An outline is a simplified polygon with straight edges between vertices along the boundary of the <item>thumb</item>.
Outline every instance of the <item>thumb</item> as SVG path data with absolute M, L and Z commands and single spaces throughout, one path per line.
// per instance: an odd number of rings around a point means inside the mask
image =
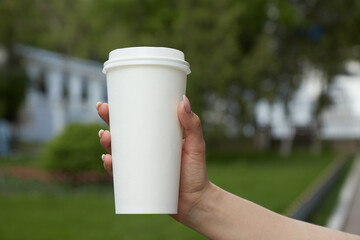
M 184 129 L 184 135 L 185 139 L 184 141 L 183 150 L 188 154 L 193 157 L 205 156 L 205 142 L 203 136 L 200 118 L 196 114 L 191 111 L 191 107 L 190 102 L 187 97 L 183 94 L 183 99 L 178 105 L 177 112 L 180 123 Z

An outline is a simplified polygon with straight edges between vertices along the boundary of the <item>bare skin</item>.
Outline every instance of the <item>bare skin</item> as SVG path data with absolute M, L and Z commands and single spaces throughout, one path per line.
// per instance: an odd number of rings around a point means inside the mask
M 289 218 L 273 212 L 242 198 L 225 191 L 211 183 L 208 178 L 206 169 L 205 150 L 205 142 L 202 133 L 201 122 L 198 116 L 192 112 L 189 100 L 185 96 L 183 100 L 179 103 L 177 111 L 179 120 L 184 130 L 185 136 L 182 148 L 180 183 L 178 213 L 170 216 L 178 221 L 211 239 L 268 240 L 285 240 L 294 239 L 305 240 L 309 239 L 326 240 L 360 240 L 360 236 L 353 235 L 346 233 L 329 229 Z M 109 154 L 103 155 L 102 158 L 104 166 L 108 173 L 112 175 L 111 136 L 109 131 L 100 130 L 99 135 L 101 144 Z M 109 125 L 109 112 L 107 103 L 98 103 L 96 106 L 99 116 Z

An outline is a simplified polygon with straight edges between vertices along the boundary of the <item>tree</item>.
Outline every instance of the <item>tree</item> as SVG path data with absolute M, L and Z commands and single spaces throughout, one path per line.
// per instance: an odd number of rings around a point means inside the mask
M 239 129 L 257 129 L 254 110 L 258 100 L 266 100 L 271 105 L 277 102 L 284 103 L 289 114 L 289 104 L 304 75 L 307 66 L 311 66 L 323 72 L 325 85 L 328 86 L 335 75 L 344 70 L 343 65 L 349 58 L 354 57 L 356 41 L 359 37 L 359 32 L 355 30 L 359 22 L 359 2 L 355 0 L 348 2 L 332 0 L 307 0 L 303 1 L 273 0 L 240 1 L 232 0 L 219 1 L 201 0 L 195 1 L 155 0 L 105 0 L 101 1 L 89 0 L 72 1 L 68 0 L 56 1 L 21 0 L 17 1 L 4 0 L 0 4 L 0 15 L 15 20 L 9 25 L 0 22 L 0 40 L 11 43 L 20 42 L 62 52 L 70 55 L 102 61 L 106 60 L 108 52 L 115 48 L 141 45 L 164 46 L 176 48 L 185 52 L 186 59 L 191 63 L 192 74 L 189 76 L 187 93 L 192 101 L 194 110 L 200 114 L 215 109 L 208 96 L 213 96 L 226 103 L 225 114 L 236 120 Z M 313 116 L 316 121 L 328 104 L 328 88 L 325 87 L 319 99 Z M 220 124 L 213 124 L 214 134 L 224 133 L 224 126 Z M 291 139 L 285 139 L 284 145 L 291 147 Z M 243 137 L 243 131 L 239 131 L 239 137 Z M 17 14 L 25 8 L 24 14 Z M 317 126 L 321 128 L 320 122 Z
M 19 0 L 21 1 L 13 1 L 5 0 L 0 2 L 0 44 L 5 50 L 6 61 L 3 66 L 0 66 L 0 118 L 4 118 L 10 121 L 15 121 L 17 112 L 20 107 L 25 95 L 25 91 L 27 80 L 26 74 L 21 67 L 19 60 L 14 52 L 14 45 L 21 35 L 27 33 L 27 28 L 30 24 L 27 20 L 30 15 L 31 7 L 24 7 L 27 5 L 27 1 Z M 19 14 L 19 9 L 22 9 L 22 14 Z
M 284 50 L 281 55 L 286 61 L 288 65 L 298 66 L 292 74 L 300 74 L 309 66 L 322 72 L 323 77 L 322 81 L 323 85 L 321 93 L 318 97 L 313 111 L 314 129 L 312 148 L 314 152 L 319 152 L 321 148 L 321 129 L 322 125 L 321 118 L 322 113 L 331 105 L 331 99 L 329 95 L 329 90 L 335 76 L 340 73 L 344 73 L 344 66 L 348 60 L 354 57 L 353 50 L 357 44 L 358 32 L 354 31 L 360 22 L 360 14 L 356 7 L 359 5 L 358 1 L 345 2 L 333 0 L 327 1 L 318 0 L 314 1 L 295 1 L 294 6 L 298 13 L 299 19 L 298 24 L 293 28 L 281 27 L 278 32 L 278 37 Z

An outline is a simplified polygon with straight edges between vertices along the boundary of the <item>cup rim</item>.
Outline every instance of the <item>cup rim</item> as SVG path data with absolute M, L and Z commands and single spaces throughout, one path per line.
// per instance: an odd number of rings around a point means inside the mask
M 121 48 L 113 50 L 109 54 L 109 59 L 104 64 L 103 73 L 107 73 L 111 68 L 122 66 L 137 65 L 159 65 L 173 67 L 183 71 L 190 75 L 190 67 L 189 63 L 184 60 L 184 53 L 181 51 L 176 49 L 163 47 L 130 47 L 128 48 Z

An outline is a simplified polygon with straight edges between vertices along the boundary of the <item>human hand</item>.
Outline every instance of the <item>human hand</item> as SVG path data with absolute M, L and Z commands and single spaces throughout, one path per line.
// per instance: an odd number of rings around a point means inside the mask
M 185 223 L 192 210 L 202 199 L 205 192 L 210 189 L 210 182 L 209 182 L 206 170 L 205 151 L 205 143 L 202 132 L 201 123 L 199 117 L 191 111 L 190 103 L 186 96 L 183 96 L 183 100 L 177 105 L 177 112 L 180 123 L 184 130 L 184 139 L 182 147 L 180 180 L 178 214 L 170 215 L 179 222 Z M 99 132 L 100 142 L 104 149 L 110 153 L 102 156 L 104 167 L 111 176 L 112 174 L 111 138 L 110 132 L 106 130 L 100 130 Z M 99 116 L 109 125 L 109 109 L 107 103 L 98 103 L 96 106 Z
M 210 239 L 255 239 L 259 240 L 272 239 L 284 240 L 287 239 L 339 239 L 337 240 L 349 239 L 360 240 L 359 236 L 348 234 L 292 219 L 273 212 L 251 202 L 234 195 L 223 190 L 210 183 L 207 176 L 205 158 L 205 144 L 202 133 L 200 119 L 192 112 L 188 99 L 184 96 L 183 100 L 178 104 L 177 113 L 180 122 L 185 131 L 185 137 L 182 147 L 180 183 L 178 210 L 178 214 L 170 215 L 175 219 L 197 231 Z M 111 136 L 109 131 L 100 130 L 99 133 L 101 145 L 110 153 L 102 156 L 105 168 L 112 176 Z M 109 125 L 109 113 L 108 104 L 104 103 L 97 103 L 97 109 L 100 117 Z

